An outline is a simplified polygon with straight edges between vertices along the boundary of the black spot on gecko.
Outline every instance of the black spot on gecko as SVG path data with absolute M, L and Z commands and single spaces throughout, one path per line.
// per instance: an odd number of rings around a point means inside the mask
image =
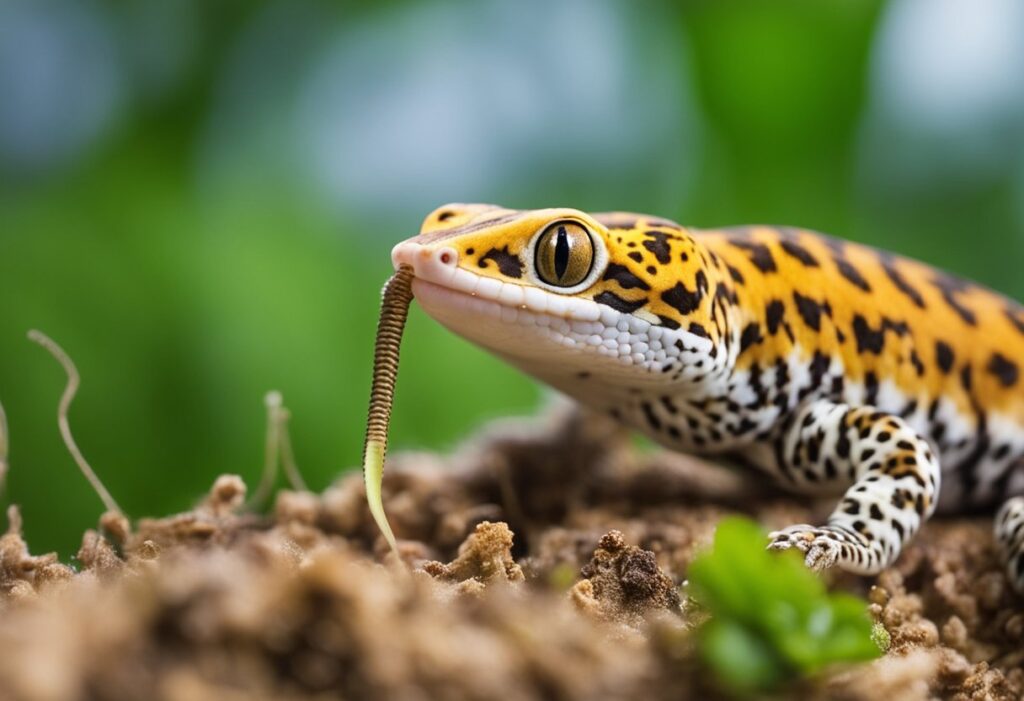
M 523 264 L 519 257 L 512 254 L 509 250 L 507 245 L 500 249 L 493 248 L 481 256 L 478 264 L 480 268 L 487 268 L 487 260 L 493 260 L 496 264 L 501 274 L 511 278 L 521 278 L 523 273 Z
M 643 402 L 641 405 L 645 418 L 654 431 L 661 431 L 662 423 L 658 417 L 654 413 L 653 408 L 649 402 Z
M 714 295 L 715 299 L 721 303 L 724 309 L 724 302 L 738 303 L 738 296 L 734 290 L 726 287 L 724 284 L 718 283 L 716 286 Z
M 702 295 L 708 291 L 709 285 L 707 277 L 704 270 L 698 270 L 695 277 L 695 282 L 698 293 Z
M 638 263 L 643 263 L 643 254 L 637 251 L 634 251 L 627 254 L 629 258 L 633 260 Z
M 991 447 L 991 438 L 988 432 L 988 420 L 984 412 L 979 412 L 976 416 L 977 421 L 974 440 L 974 445 L 970 452 L 954 469 L 958 477 L 966 498 L 970 499 L 973 494 L 978 483 L 977 467 L 981 461 L 988 453 Z M 969 378 L 964 388 L 969 390 L 969 384 L 970 366 L 965 366 L 965 370 Z
M 749 381 L 750 388 L 755 392 L 756 398 L 747 404 L 747 408 L 762 408 L 768 403 L 768 391 L 762 380 L 762 371 L 758 363 L 753 363 L 749 370 Z
M 770 335 L 775 335 L 778 330 L 784 316 L 785 308 L 782 301 L 777 299 L 769 302 L 766 306 L 766 322 L 768 331 Z
M 690 333 L 700 337 L 710 339 L 710 336 L 704 327 L 700 324 L 695 322 L 691 322 L 688 328 L 688 330 Z
M 844 278 L 863 291 L 867 292 L 871 292 L 871 287 L 856 267 L 851 264 L 848 260 L 842 257 L 838 257 L 834 260 L 840 273 Z
M 642 245 L 655 256 L 658 262 L 664 265 L 670 263 L 670 254 L 669 235 L 663 232 L 655 231 L 648 231 L 644 234 L 650 239 L 643 242 Z
M 680 328 L 680 324 L 675 320 L 671 318 L 662 315 L 658 315 L 659 320 L 661 325 L 667 328 L 675 330 Z
M 877 402 L 879 389 L 879 380 L 877 374 L 869 370 L 865 375 L 864 381 L 865 391 L 865 403 L 870 406 L 874 406 Z
M 1004 311 L 1007 318 L 1020 334 L 1024 334 L 1024 317 L 1022 319 L 1020 310 L 1012 307 L 1007 307 Z
M 939 274 L 933 281 L 935 285 L 941 292 L 944 300 L 951 309 L 966 323 L 973 326 L 977 323 L 976 317 L 973 311 L 963 306 L 956 297 L 957 294 L 964 292 L 970 287 L 969 283 L 949 275 Z
M 908 332 L 908 328 L 905 322 L 899 322 L 883 317 L 880 327 L 876 330 L 871 327 L 862 315 L 858 314 L 853 318 L 853 329 L 857 344 L 857 352 L 869 352 L 880 355 L 885 342 L 885 333 L 890 330 L 898 336 L 905 336 Z
M 594 297 L 594 301 L 600 304 L 603 304 L 623 313 L 631 313 L 642 307 L 646 304 L 646 299 L 642 298 L 635 301 L 627 300 L 609 291 L 604 291 Z
M 858 352 L 868 351 L 876 354 L 880 354 L 883 347 L 885 339 L 884 334 L 884 328 L 876 331 L 871 328 L 864 317 L 858 314 L 854 317 L 853 324 L 853 328 L 857 343 L 857 348 Z
M 730 239 L 729 242 L 734 247 L 739 248 L 748 252 L 752 263 L 762 272 L 766 273 L 777 271 L 777 266 L 769 248 L 764 244 L 752 242 L 740 239 Z
M 788 239 L 784 239 L 779 243 L 784 251 L 796 259 L 805 266 L 810 267 L 818 267 L 819 264 L 816 258 L 805 248 L 794 241 Z
M 945 342 L 938 340 L 935 345 L 936 357 L 937 364 L 943 374 L 950 374 L 955 361 L 955 356 L 952 348 Z
M 895 262 L 891 259 L 883 260 L 883 270 L 893 284 L 919 308 L 925 308 L 925 302 L 919 291 L 909 284 L 895 266 Z
M 995 352 L 991 357 L 987 366 L 987 371 L 998 379 L 1003 387 L 1010 387 L 1017 383 L 1019 372 L 1017 364 L 1008 359 L 999 352 Z
M 815 351 L 809 367 L 811 378 L 811 386 L 814 388 L 821 384 L 822 379 L 831 365 L 831 359 L 819 351 Z
M 849 438 L 845 433 L 841 433 L 836 442 L 836 452 L 838 457 L 842 459 L 848 459 L 851 451 L 851 442 Z
M 821 316 L 823 312 L 826 316 L 831 316 L 831 309 L 827 302 L 823 303 L 819 303 L 794 291 L 794 299 L 798 312 L 808 327 L 816 331 L 820 331 L 821 325 Z
M 789 382 L 789 368 L 786 362 L 783 358 L 779 358 L 775 365 L 775 370 L 776 374 L 775 383 L 776 388 L 781 391 L 785 389 Z
M 919 377 L 923 377 L 926 371 L 926 369 L 916 350 L 912 348 L 909 355 L 909 359 L 914 368 L 916 373 Z
M 635 288 L 643 290 L 650 290 L 650 286 L 624 266 L 614 263 L 610 263 L 607 268 L 604 276 L 604 280 L 615 280 L 624 289 L 631 289 Z
M 960 382 L 965 391 L 970 392 L 972 388 L 973 381 L 972 380 L 972 365 L 965 365 L 962 369 L 960 375 Z
M 905 530 L 902 524 L 894 518 L 890 520 L 892 528 L 896 531 L 901 542 L 905 538 Z
M 727 266 L 728 271 L 730 275 L 734 282 L 738 284 L 743 284 L 745 280 L 742 274 L 739 270 L 732 266 Z
M 690 314 L 698 308 L 703 296 L 703 291 L 699 286 L 695 292 L 689 291 L 681 282 L 677 282 L 674 287 L 664 292 L 661 296 L 662 300 L 677 310 L 684 316 Z
M 753 345 L 760 343 L 764 340 L 761 334 L 760 324 L 756 322 L 750 322 L 742 331 L 740 342 L 740 352 L 742 353 Z
M 842 375 L 835 375 L 832 379 L 832 385 L 830 389 L 830 395 L 834 398 L 840 398 L 843 394 L 845 386 L 845 381 Z
M 746 434 L 757 428 L 757 424 L 745 416 L 732 430 L 732 434 L 739 436 Z

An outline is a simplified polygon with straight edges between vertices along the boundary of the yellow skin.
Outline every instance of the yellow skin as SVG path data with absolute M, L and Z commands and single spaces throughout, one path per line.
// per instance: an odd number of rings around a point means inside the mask
M 890 563 L 933 511 L 989 507 L 1024 491 L 1024 399 L 1017 359 L 1024 358 L 1024 310 L 1013 301 L 920 263 L 800 229 L 760 226 L 701 231 L 655 217 L 624 213 L 589 214 L 568 208 L 517 211 L 486 205 L 450 204 L 427 216 L 419 235 L 395 247 L 393 262 L 414 268 L 413 291 L 424 310 L 449 328 L 596 410 L 607 412 L 667 447 L 691 452 L 729 454 L 800 492 L 843 495 L 826 526 L 797 525 L 771 535 L 771 548 L 800 548 L 813 568 L 837 565 L 856 572 L 875 572 Z M 1024 499 L 1009 499 L 997 517 L 996 533 L 1015 584 L 1024 585 Z

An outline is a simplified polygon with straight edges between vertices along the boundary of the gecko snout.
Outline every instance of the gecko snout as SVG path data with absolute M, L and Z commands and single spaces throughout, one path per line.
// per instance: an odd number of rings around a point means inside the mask
M 417 277 L 436 278 L 438 273 L 447 272 L 449 276 L 452 270 L 457 267 L 459 255 L 457 250 L 449 246 L 437 247 L 426 246 L 412 241 L 406 241 L 396 245 L 392 251 L 392 261 L 396 270 L 402 265 L 410 265 Z

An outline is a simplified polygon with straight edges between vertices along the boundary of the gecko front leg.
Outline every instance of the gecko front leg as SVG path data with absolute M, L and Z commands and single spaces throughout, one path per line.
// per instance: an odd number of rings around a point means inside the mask
M 806 554 L 806 566 L 817 570 L 836 565 L 848 571 L 863 574 L 877 573 L 896 559 L 904 545 L 935 510 L 940 482 L 939 462 L 926 441 L 898 417 L 869 407 L 854 407 L 829 401 L 816 401 L 799 411 L 773 447 L 778 467 L 793 488 L 817 492 L 832 486 L 846 491 L 824 526 L 795 525 L 770 534 L 770 550 L 799 549 Z

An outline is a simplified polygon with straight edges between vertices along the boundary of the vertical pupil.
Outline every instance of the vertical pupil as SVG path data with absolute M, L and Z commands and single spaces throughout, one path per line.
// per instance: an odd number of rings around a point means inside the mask
M 557 233 L 555 249 L 555 272 L 560 281 L 565 273 L 569 263 L 570 247 L 569 238 L 564 226 L 560 226 Z

